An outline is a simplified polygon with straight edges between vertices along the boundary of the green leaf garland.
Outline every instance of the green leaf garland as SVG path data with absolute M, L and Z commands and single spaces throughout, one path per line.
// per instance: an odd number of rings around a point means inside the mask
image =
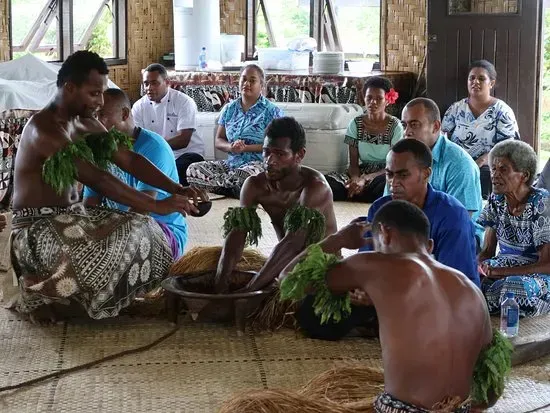
M 261 220 L 256 211 L 256 207 L 229 207 L 224 216 L 224 223 L 223 228 L 225 239 L 233 229 L 238 229 L 246 232 L 247 234 L 246 242 L 250 245 L 258 245 L 259 240 L 262 236 Z
M 295 232 L 304 228 L 307 232 L 306 246 L 315 243 L 320 242 L 324 235 L 325 231 L 325 217 L 317 210 L 299 205 L 296 205 L 286 213 L 284 221 L 284 233 Z
M 482 352 L 479 356 L 475 366 L 472 386 L 471 391 L 471 396 L 474 403 L 487 403 L 489 400 L 489 395 L 493 394 L 498 397 L 502 395 L 505 385 L 505 379 L 511 369 L 511 358 L 513 350 L 513 346 L 509 340 L 498 331 L 496 329 L 493 333 L 493 339 L 491 345 Z
M 53 187 L 57 194 L 61 195 L 66 190 L 75 184 L 78 175 L 75 163 L 75 159 L 81 159 L 92 163 L 102 169 L 107 169 L 114 153 L 120 145 L 132 149 L 132 142 L 130 137 L 113 128 L 108 132 L 93 134 L 87 134 L 82 138 L 72 142 L 46 160 L 43 166 L 42 175 L 45 182 L 49 185 Z
M 351 303 L 349 293 L 341 295 L 334 295 L 329 289 L 325 280 L 327 272 L 336 264 L 340 262 L 337 256 L 333 254 L 326 254 L 318 244 L 313 244 L 308 247 L 306 257 L 300 261 L 281 283 L 280 288 L 280 296 L 281 300 L 291 300 L 298 301 L 304 299 L 309 290 L 314 291 L 315 297 L 313 306 L 315 314 L 321 317 L 321 324 L 324 324 L 332 320 L 337 323 L 351 314 Z

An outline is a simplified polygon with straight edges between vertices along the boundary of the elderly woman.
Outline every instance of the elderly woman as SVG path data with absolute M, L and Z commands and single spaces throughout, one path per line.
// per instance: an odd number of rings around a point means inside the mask
M 398 95 L 387 78 L 374 76 L 368 79 L 365 83 L 363 90 L 365 98 L 366 110 L 363 115 L 357 117 L 350 122 L 345 137 L 345 142 L 349 147 L 349 170 L 345 173 L 332 172 L 326 176 L 328 182 L 333 192 L 334 201 L 350 200 L 371 203 L 383 195 L 385 184 L 385 169 L 386 157 L 392 145 L 403 137 L 404 131 L 399 119 L 386 113 L 387 105 L 395 103 Z
M 447 137 L 465 149 L 476 162 L 480 169 L 480 177 L 483 196 L 486 200 L 491 190 L 491 180 L 489 167 L 487 162 L 488 154 L 495 144 L 504 140 L 512 138 L 519 139 L 518 125 L 513 110 L 504 102 L 490 95 L 495 85 L 497 74 L 493 64 L 485 60 L 474 61 L 470 66 L 467 85 L 469 96 L 451 105 L 445 114 L 442 123 L 442 130 L 447 133 Z
M 265 128 L 272 120 L 283 116 L 282 110 L 262 95 L 262 91 L 265 84 L 265 76 L 263 70 L 255 64 L 248 64 L 241 72 L 239 86 L 241 93 L 241 97 L 227 104 L 220 115 L 215 141 L 215 148 L 228 154 L 227 160 L 219 161 L 205 161 L 192 164 L 187 171 L 187 177 L 189 184 L 211 192 L 239 198 L 240 190 L 244 182 L 249 176 L 259 174 L 263 169 L 263 160 L 262 156 L 264 135 Z
M 477 221 L 486 228 L 484 245 L 478 259 L 485 277 L 482 283 L 482 290 L 486 298 L 490 313 L 498 313 L 501 301 L 507 292 L 513 292 L 520 307 L 520 314 L 524 316 L 532 316 L 550 312 L 550 196 L 547 190 L 532 187 L 537 167 L 537 157 L 533 149 L 523 141 L 509 140 L 496 144 L 489 154 L 493 193 Z

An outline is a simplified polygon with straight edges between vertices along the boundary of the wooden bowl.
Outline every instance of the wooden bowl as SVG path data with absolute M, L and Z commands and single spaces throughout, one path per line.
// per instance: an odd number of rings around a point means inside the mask
M 201 217 L 207 214 L 210 210 L 212 206 L 212 202 L 210 201 L 207 201 L 203 202 L 199 202 L 196 206 L 199 211 L 199 213 L 190 213 L 191 216 L 196 217 Z
M 255 272 L 239 271 L 234 271 L 231 276 L 230 283 L 230 292 L 222 294 L 213 293 L 215 271 L 207 271 L 169 277 L 162 282 L 162 286 L 169 294 L 169 315 L 172 321 L 177 322 L 181 300 L 185 304 L 193 320 L 199 319 L 213 321 L 221 321 L 234 320 L 239 336 L 244 333 L 246 317 L 253 312 L 267 295 L 271 293 L 272 289 L 268 289 L 244 292 L 235 292 L 246 285 L 256 274 Z

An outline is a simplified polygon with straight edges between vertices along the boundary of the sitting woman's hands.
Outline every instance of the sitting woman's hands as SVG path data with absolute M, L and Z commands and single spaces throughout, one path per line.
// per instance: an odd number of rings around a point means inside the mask
M 480 274 L 488 278 L 497 279 L 498 279 L 502 278 L 506 276 L 502 268 L 489 266 L 487 263 L 482 263 L 478 265 L 478 270 Z
M 230 152 L 233 153 L 238 154 L 243 153 L 246 147 L 246 145 L 244 141 L 240 139 L 239 139 L 231 143 L 231 148 Z
M 364 189 L 367 183 L 365 176 L 361 175 L 363 176 L 354 176 L 349 179 L 346 183 L 345 186 L 348 191 L 348 197 L 350 198 L 361 193 Z

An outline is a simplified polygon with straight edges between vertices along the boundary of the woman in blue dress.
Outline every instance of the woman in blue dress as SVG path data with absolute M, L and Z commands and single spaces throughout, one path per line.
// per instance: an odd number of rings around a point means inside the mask
M 514 140 L 507 140 L 496 145 L 489 154 L 493 191 L 477 222 L 486 227 L 484 246 L 478 257 L 481 271 L 485 276 L 482 282 L 482 290 L 485 296 L 491 313 L 499 313 L 500 305 L 507 292 L 513 292 L 520 307 L 520 315 L 525 316 L 533 316 L 550 312 L 550 194 L 546 190 L 532 187 L 537 168 L 537 156 L 533 149 L 526 143 Z
M 239 84 L 241 96 L 228 104 L 223 108 L 219 119 L 215 142 L 215 148 L 228 154 L 227 160 L 218 161 L 208 161 L 193 163 L 187 170 L 187 177 L 189 184 L 211 192 L 239 198 L 240 190 L 244 182 L 249 176 L 258 174 L 263 171 L 263 160 L 262 156 L 264 136 L 264 132 L 267 126 L 273 119 L 282 117 L 283 113 L 281 109 L 262 95 L 262 91 L 265 85 L 265 78 L 263 70 L 255 64 L 249 64 L 241 72 Z
M 490 170 L 487 161 L 489 152 L 494 145 L 504 140 L 512 138 L 519 139 L 518 125 L 513 111 L 505 102 L 492 96 L 491 92 L 495 86 L 497 75 L 494 65 L 486 60 L 474 61 L 470 66 L 468 78 L 468 97 L 456 102 L 447 109 L 442 121 L 442 130 L 447 133 L 447 137 L 467 151 L 476 162 L 480 170 L 480 175 L 483 198 L 487 199 L 491 189 Z

